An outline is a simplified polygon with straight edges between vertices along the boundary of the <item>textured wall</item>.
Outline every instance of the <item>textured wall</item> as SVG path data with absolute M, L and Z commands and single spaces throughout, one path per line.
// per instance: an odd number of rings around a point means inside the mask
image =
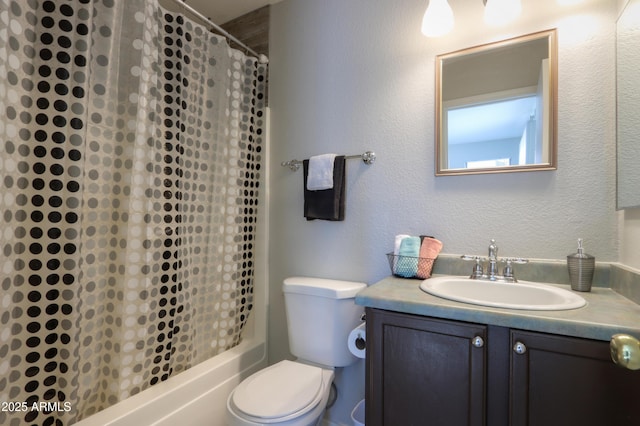
M 560 7 L 555 0 L 523 0 L 523 16 L 513 25 L 499 30 L 487 28 L 482 21 L 482 1 L 450 0 L 456 16 L 455 32 L 440 39 L 427 39 L 419 33 L 425 0 L 390 1 L 386 0 L 285 0 L 272 7 L 270 67 L 271 140 L 270 231 L 270 362 L 288 356 L 285 321 L 280 283 L 286 276 L 303 275 L 357 280 L 372 283 L 389 274 L 384 254 L 392 249 L 393 238 L 397 233 L 432 234 L 444 241 L 444 253 L 486 254 L 489 238 L 496 238 L 501 254 L 558 260 L 574 251 L 578 236 L 585 239 L 587 251 L 605 262 L 618 260 L 618 216 L 615 211 L 615 117 L 614 44 L 616 4 L 606 0 L 591 0 L 582 6 Z M 434 177 L 434 55 L 549 28 L 558 28 L 559 56 L 558 171 L 447 177 Z M 379 158 L 372 167 L 351 159 L 348 164 L 346 221 L 342 222 L 307 222 L 303 217 L 302 175 L 279 166 L 280 161 L 329 152 L 356 154 L 373 149 Z

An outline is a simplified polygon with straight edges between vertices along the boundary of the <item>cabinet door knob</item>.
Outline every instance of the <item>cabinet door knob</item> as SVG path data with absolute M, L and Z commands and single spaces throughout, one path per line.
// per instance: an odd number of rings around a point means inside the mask
M 620 367 L 632 370 L 640 370 L 640 341 L 632 336 L 624 334 L 617 334 L 612 336 L 610 343 L 610 351 L 613 362 Z
M 477 348 L 481 348 L 484 346 L 484 342 L 483 338 L 479 336 L 475 336 L 472 340 L 472 342 L 473 346 Z
M 515 352 L 520 355 L 526 353 L 527 349 L 525 344 L 521 342 L 516 342 L 513 347 L 514 352 Z

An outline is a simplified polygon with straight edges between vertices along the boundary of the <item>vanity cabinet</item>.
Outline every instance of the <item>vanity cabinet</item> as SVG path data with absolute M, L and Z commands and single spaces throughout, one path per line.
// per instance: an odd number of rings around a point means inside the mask
M 383 311 L 367 309 L 367 352 L 366 425 L 404 425 L 483 425 L 484 412 L 485 374 L 486 356 L 483 348 L 486 335 L 486 326 L 445 321 Z M 475 347 L 470 343 L 474 338 L 477 342 Z
M 367 308 L 366 409 L 366 426 L 387 425 L 452 426 L 475 425 L 498 426 L 568 426 L 572 425 L 591 426 L 640 424 L 640 412 L 634 407 L 640 394 L 640 372 L 620 369 L 609 358 L 608 342 L 582 339 L 524 331 L 495 326 L 453 321 Z
M 518 352 L 512 351 L 511 360 L 510 393 L 511 425 L 551 426 L 558 425 L 640 425 L 640 411 L 637 404 L 640 397 L 640 371 L 627 370 L 616 366 L 610 358 L 609 342 L 590 340 L 516 330 L 510 330 L 512 348 L 519 348 Z

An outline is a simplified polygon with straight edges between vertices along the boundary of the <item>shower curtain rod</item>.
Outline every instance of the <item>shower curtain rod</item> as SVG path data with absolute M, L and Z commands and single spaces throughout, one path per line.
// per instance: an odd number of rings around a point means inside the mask
M 189 5 L 187 4 L 185 0 L 172 0 L 176 3 L 201 20 L 205 22 L 222 35 L 227 38 L 234 42 L 240 46 L 245 50 L 257 58 L 260 62 L 264 64 L 268 63 L 268 56 L 258 53 L 236 38 L 216 24 L 209 18 L 204 15 Z

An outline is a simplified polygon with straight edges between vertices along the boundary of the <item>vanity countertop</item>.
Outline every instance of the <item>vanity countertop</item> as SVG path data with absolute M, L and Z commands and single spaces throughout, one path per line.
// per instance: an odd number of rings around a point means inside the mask
M 640 306 L 608 288 L 592 287 L 591 292 L 582 292 L 578 293 L 587 301 L 587 305 L 581 308 L 561 311 L 539 311 L 496 308 L 457 302 L 430 295 L 419 288 L 420 280 L 387 277 L 359 292 L 356 296 L 355 303 L 362 306 L 418 315 L 485 324 L 599 340 L 609 341 L 613 334 L 624 333 L 640 337 Z M 571 286 L 555 284 L 548 284 L 569 290 Z

